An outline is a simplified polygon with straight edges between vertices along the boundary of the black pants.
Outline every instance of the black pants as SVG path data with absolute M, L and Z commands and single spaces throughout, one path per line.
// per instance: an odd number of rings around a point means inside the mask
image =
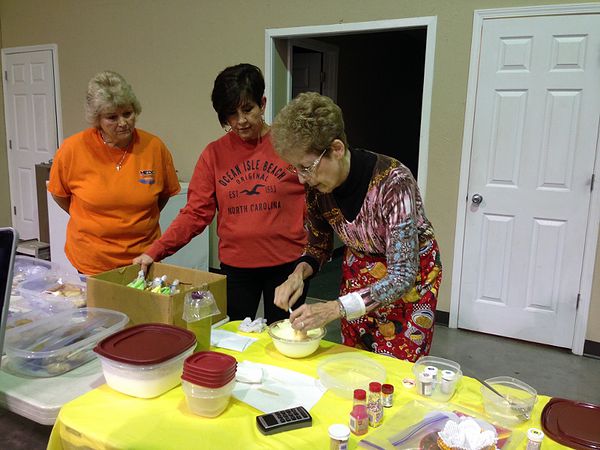
M 274 305 L 274 294 L 275 288 L 284 282 L 293 271 L 297 263 L 293 261 L 282 265 L 258 268 L 238 268 L 221 263 L 221 272 L 227 276 L 227 314 L 231 320 L 242 320 L 247 317 L 254 319 L 260 302 L 261 293 L 264 299 L 264 314 L 268 324 L 289 317 L 289 312 L 285 311 Z M 309 283 L 305 280 L 303 294 L 293 306 L 294 310 L 304 303 L 308 289 Z

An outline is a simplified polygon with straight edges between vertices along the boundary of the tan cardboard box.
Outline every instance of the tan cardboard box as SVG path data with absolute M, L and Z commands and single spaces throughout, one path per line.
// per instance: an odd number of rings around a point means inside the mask
M 167 275 L 167 281 L 180 280 L 180 293 L 172 295 L 158 294 L 127 287 L 128 283 L 135 279 L 140 269 L 140 265 L 131 265 L 87 277 L 87 306 L 104 308 L 116 310 L 127 314 L 130 319 L 129 326 L 143 323 L 156 322 L 176 325 L 185 328 L 186 324 L 182 317 L 184 299 L 185 293 L 195 288 L 208 289 L 213 295 L 221 313 L 213 317 L 212 322 L 216 323 L 226 317 L 227 305 L 226 298 L 226 276 L 182 267 L 159 263 L 153 263 L 148 271 L 147 279 Z

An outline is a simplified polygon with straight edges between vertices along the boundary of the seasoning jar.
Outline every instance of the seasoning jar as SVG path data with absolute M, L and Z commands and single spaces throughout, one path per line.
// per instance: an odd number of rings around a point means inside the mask
M 453 394 L 454 385 L 456 380 L 456 373 L 451 370 L 443 370 L 441 374 L 441 389 L 442 393 L 447 394 Z
M 371 382 L 369 385 L 369 396 L 367 404 L 367 409 L 369 422 L 369 426 L 373 427 L 377 427 L 381 424 L 383 416 L 383 412 L 382 397 L 381 392 L 382 388 L 381 383 L 377 382 Z
M 540 450 L 542 442 L 544 438 L 544 432 L 536 428 L 530 428 L 527 433 L 528 440 L 526 450 Z
M 393 400 L 394 386 L 390 384 L 383 384 L 382 387 L 382 403 L 384 407 L 392 407 L 393 405 Z
M 418 381 L 418 385 L 419 393 L 424 396 L 431 396 L 433 392 L 433 379 L 431 373 L 427 371 L 424 371 L 419 374 Z
M 362 389 L 355 389 L 353 397 L 353 406 L 349 420 L 350 431 L 356 435 L 364 435 L 368 430 L 368 425 L 369 425 L 367 408 L 366 403 L 366 391 Z
M 433 366 L 426 366 L 424 370 L 429 373 L 431 374 L 433 383 L 433 389 L 435 389 L 435 387 L 437 384 L 438 378 L 438 374 L 439 372 L 437 367 Z
M 329 427 L 328 431 L 330 438 L 330 450 L 347 450 L 348 446 L 348 440 L 350 436 L 350 429 L 346 425 L 342 424 L 334 424 Z

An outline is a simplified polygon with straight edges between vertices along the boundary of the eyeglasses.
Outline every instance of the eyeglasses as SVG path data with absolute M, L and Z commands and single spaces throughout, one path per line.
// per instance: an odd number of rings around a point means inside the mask
M 290 172 L 303 177 L 304 179 L 309 178 L 313 176 L 322 158 L 328 149 L 326 148 L 315 160 L 312 164 L 306 167 L 302 167 L 298 168 L 291 165 L 287 168 Z

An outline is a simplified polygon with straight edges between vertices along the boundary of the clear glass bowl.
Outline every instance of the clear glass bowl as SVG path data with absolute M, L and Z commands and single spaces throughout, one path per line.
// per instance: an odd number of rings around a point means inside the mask
M 268 333 L 271 338 L 276 349 L 282 354 L 291 358 L 302 358 L 310 355 L 318 349 L 321 340 L 325 335 L 327 331 L 323 328 L 319 328 L 307 331 L 306 336 L 299 335 L 291 326 L 288 319 L 284 319 L 271 324 L 268 329 Z
M 501 376 L 484 380 L 501 394 L 504 398 L 501 397 L 483 385 L 480 387 L 485 411 L 488 416 L 504 425 L 512 426 L 529 420 L 531 412 L 537 400 L 537 391 L 533 388 L 525 383 L 515 378 L 507 376 Z

